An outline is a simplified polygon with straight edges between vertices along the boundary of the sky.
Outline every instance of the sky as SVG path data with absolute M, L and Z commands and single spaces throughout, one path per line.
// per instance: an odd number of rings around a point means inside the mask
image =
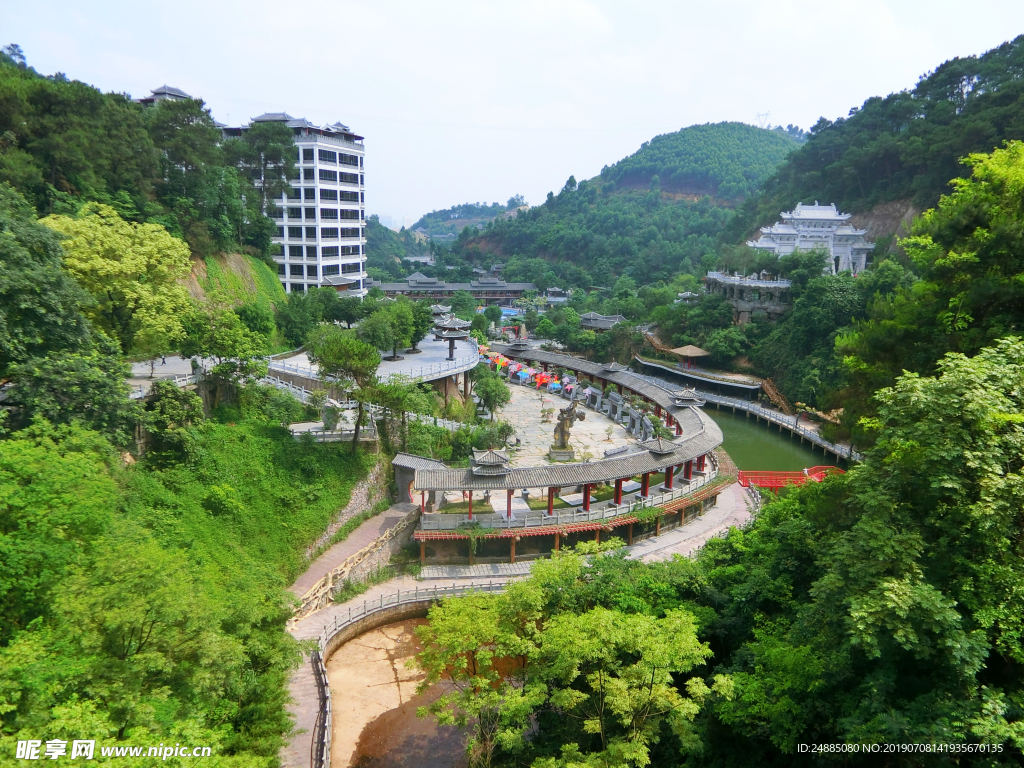
M 979 54 L 1024 32 L 1024 4 L 1018 0 L 868 0 L 652 1 L 554 0 L 377 0 L 373 2 L 155 1 L 0 0 L 0 44 L 19 43 L 30 65 L 45 75 L 59 71 L 103 89 L 139 97 L 165 82 L 204 99 L 217 120 L 236 126 L 263 112 L 281 111 L 322 124 L 340 120 L 366 139 L 367 211 L 410 223 L 424 213 L 464 202 L 503 202 L 516 193 L 536 205 L 573 175 L 580 181 L 634 152 L 651 137 L 695 124 L 724 121 L 809 127 L 821 117 L 838 118 L 868 98 L 913 87 L 919 77 L 949 58 Z

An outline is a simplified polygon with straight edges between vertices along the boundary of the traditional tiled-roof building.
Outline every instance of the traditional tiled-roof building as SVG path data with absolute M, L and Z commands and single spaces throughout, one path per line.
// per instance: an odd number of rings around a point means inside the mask
M 798 203 L 793 211 L 780 213 L 782 221 L 770 227 L 761 228 L 761 237 L 756 241 L 748 241 L 747 245 L 758 250 L 769 251 L 778 256 L 788 255 L 797 250 L 809 251 L 818 248 L 826 250 L 830 257 L 829 271 L 833 274 L 844 271 L 850 271 L 856 274 L 865 269 L 868 254 L 874 249 L 874 243 L 864 241 L 865 230 L 859 230 L 847 223 L 851 215 L 838 212 L 835 204 L 819 205 L 816 200 L 814 206 Z

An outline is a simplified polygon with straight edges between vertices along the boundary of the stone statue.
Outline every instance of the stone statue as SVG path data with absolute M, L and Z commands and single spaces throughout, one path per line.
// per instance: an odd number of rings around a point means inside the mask
M 557 426 L 554 431 L 555 443 L 551 446 L 555 450 L 564 451 L 569 449 L 569 445 L 570 429 L 575 422 L 585 420 L 585 413 L 577 411 L 577 401 L 574 399 L 569 406 L 561 409 L 559 413 Z

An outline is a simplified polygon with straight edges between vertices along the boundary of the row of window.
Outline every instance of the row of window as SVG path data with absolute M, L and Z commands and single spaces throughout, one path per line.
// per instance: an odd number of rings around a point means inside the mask
M 358 228 L 321 227 L 320 230 L 320 239 L 356 238 L 362 236 L 362 231 Z M 317 239 L 317 227 L 310 227 L 288 226 L 287 231 L 288 239 Z M 279 238 L 284 238 L 285 234 L 285 227 L 277 227 L 275 236 Z
M 301 293 L 306 292 L 306 286 L 302 283 L 297 283 L 294 282 L 290 283 L 281 283 L 286 289 L 290 289 L 290 292 Z M 362 289 L 362 284 L 357 286 L 352 286 L 358 289 Z M 311 285 L 310 287 L 316 287 Z
M 360 246 L 324 246 L 321 250 L 321 254 L 323 258 L 336 258 L 340 256 L 360 256 Z M 318 246 L 288 245 L 288 256 L 292 259 L 302 259 L 304 255 L 306 259 L 317 259 Z M 280 250 L 272 253 L 275 256 L 284 256 L 284 245 L 279 245 Z
M 278 208 L 270 212 L 269 216 L 276 220 L 283 220 L 287 212 L 287 219 L 317 221 L 317 208 L 306 208 L 304 217 L 302 208 L 294 207 L 288 207 L 285 212 Z M 320 209 L 319 217 L 323 220 L 336 220 L 340 219 L 351 220 L 358 220 L 362 218 L 358 210 L 349 209 L 343 210 L 339 213 L 338 209 Z
M 318 159 L 322 162 L 339 163 L 345 165 L 360 167 L 362 166 L 361 158 L 355 155 L 351 155 L 344 153 L 337 153 L 333 151 L 324 149 L 318 149 Z M 312 163 L 314 159 L 314 153 L 312 148 L 302 148 L 301 153 L 301 162 L 306 163 Z
M 333 190 L 331 189 L 320 189 L 320 201 L 361 202 L 365 202 L 365 193 Z M 286 199 L 295 201 L 304 199 L 310 201 L 317 199 L 317 187 L 310 187 L 308 188 L 299 188 L 293 189 L 286 193 Z
M 305 276 L 310 278 L 314 278 L 318 277 L 318 267 L 314 265 L 289 264 L 291 265 L 278 264 L 278 276 L 283 276 L 288 275 L 292 277 L 300 277 Z M 351 274 L 360 272 L 359 265 L 323 265 L 321 275 L 324 277 L 339 276 L 341 274 Z M 350 267 L 356 267 L 354 270 Z

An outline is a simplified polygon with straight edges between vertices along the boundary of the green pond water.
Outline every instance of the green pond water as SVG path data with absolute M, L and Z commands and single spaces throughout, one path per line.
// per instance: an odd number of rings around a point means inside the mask
M 753 415 L 748 418 L 741 412 L 734 413 L 725 409 L 719 410 L 709 404 L 703 411 L 722 428 L 724 436 L 723 447 L 741 470 L 788 471 L 798 471 L 808 467 L 822 465 L 837 465 L 836 457 L 823 455 L 820 449 L 813 453 L 806 442 L 802 444 L 797 436 L 791 437 L 787 429 L 780 433 L 777 426 L 769 426 L 764 420 L 756 421 Z

